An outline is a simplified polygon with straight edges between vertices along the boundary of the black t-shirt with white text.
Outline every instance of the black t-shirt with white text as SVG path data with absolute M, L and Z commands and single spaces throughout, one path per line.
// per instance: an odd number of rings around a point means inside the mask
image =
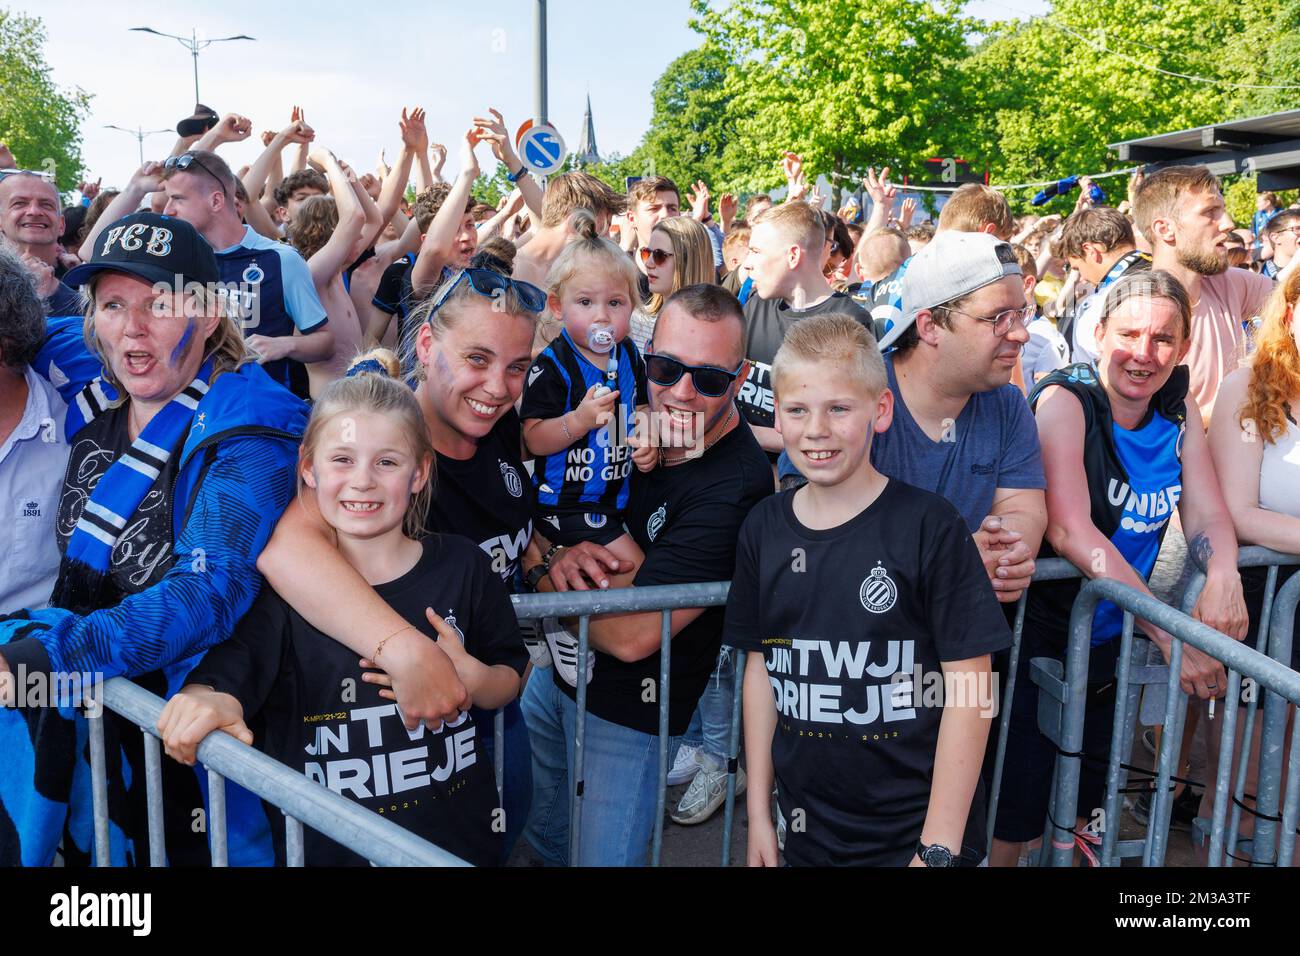
M 1010 646 L 1010 633 L 965 523 L 953 507 L 940 497 L 891 479 L 877 499 L 848 522 L 829 530 L 809 530 L 794 516 L 794 492 L 783 493 L 756 506 L 740 532 L 735 573 L 727 605 L 724 644 L 763 654 L 778 711 L 772 753 L 780 809 L 787 823 L 785 858 L 793 865 L 906 865 L 913 856 L 928 809 L 945 688 L 941 663 L 978 657 Z M 976 789 L 964 840 L 967 854 L 978 860 L 984 853 L 983 795 Z M 975 692 L 980 703 L 994 709 L 999 699 L 990 686 L 954 685 L 954 694 Z
M 751 509 L 774 490 L 770 465 L 749 428 L 741 423 L 698 458 L 672 467 L 659 466 L 649 473 L 633 472 L 625 525 L 646 556 L 634 579 L 634 587 L 724 581 L 733 575 L 738 530 Z M 648 734 L 658 733 L 658 694 L 646 695 L 647 680 L 657 686 L 660 672 L 660 652 L 630 664 L 598 650 L 587 697 L 589 711 L 602 719 Z M 669 734 L 683 735 L 714 667 L 721 643 L 722 607 L 707 609 L 671 639 Z M 575 690 L 556 674 L 556 686 L 573 698 Z
M 746 325 L 745 357 L 752 363 L 748 374 L 738 393 L 737 400 L 747 421 L 754 425 L 774 428 L 774 400 L 771 381 L 771 365 L 789 327 L 796 321 L 817 315 L 844 314 L 856 319 L 874 333 L 869 314 L 849 296 L 837 291 L 822 302 L 806 309 L 796 310 L 780 299 L 764 299 L 752 294 L 744 306 Z
M 478 724 L 470 712 L 435 733 L 424 728 L 408 733 L 394 703 L 379 697 L 378 686 L 364 682 L 355 652 L 312 627 L 270 588 L 265 588 L 229 640 L 210 650 L 186 681 L 208 685 L 239 700 L 258 749 L 474 865 L 499 865 L 501 848 L 494 816 L 498 803 L 493 771 L 483 740 L 493 727 Z M 432 640 L 438 635 L 424 613 L 430 606 L 461 634 L 467 653 L 488 665 L 505 664 L 522 674 L 527 658 L 507 591 L 473 543 L 453 535 L 432 535 L 423 541 L 423 554 L 411 571 L 374 589 L 402 617 Z M 303 832 L 308 866 L 365 865 L 361 856 L 308 828 Z M 283 863 L 283 817 L 272 807 L 268 812 L 276 838 L 276 861 Z
M 434 497 L 426 524 L 426 531 L 461 535 L 475 542 L 491 559 L 492 567 L 507 582 L 513 578 L 532 534 L 535 494 L 521 458 L 521 423 L 512 407 L 480 441 L 473 457 L 464 461 L 437 454 Z

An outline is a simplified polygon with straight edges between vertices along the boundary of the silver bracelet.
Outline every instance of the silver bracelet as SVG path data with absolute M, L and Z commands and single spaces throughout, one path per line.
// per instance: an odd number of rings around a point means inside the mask
M 566 437 L 571 443 L 575 440 L 570 431 L 567 425 L 567 416 L 568 412 L 560 417 L 560 421 L 562 429 Z

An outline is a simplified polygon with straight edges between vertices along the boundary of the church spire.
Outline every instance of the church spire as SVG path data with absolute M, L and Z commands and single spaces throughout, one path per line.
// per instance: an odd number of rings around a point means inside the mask
M 589 93 L 588 95 L 581 136 L 576 153 L 576 158 L 579 163 L 584 165 L 603 162 L 598 153 Z

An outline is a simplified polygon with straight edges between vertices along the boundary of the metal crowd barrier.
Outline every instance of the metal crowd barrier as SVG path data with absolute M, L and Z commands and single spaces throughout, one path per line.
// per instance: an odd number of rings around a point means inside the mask
M 287 864 L 298 868 L 304 865 L 303 825 L 309 826 L 379 866 L 469 866 L 462 860 L 226 734 L 213 731 L 198 745 L 198 757 L 207 769 L 209 788 L 209 834 L 213 866 L 227 866 L 227 824 L 225 810 L 225 779 L 229 779 L 282 810 L 285 817 Z M 150 866 L 166 866 L 164 837 L 160 742 L 155 728 L 165 702 L 124 678 L 114 678 L 104 683 L 102 706 L 137 724 L 142 732 L 145 758 Z M 95 853 L 96 866 L 109 866 L 109 825 L 103 709 L 89 719 Z
M 1267 861 L 1279 833 L 1294 834 L 1300 809 L 1300 734 L 1293 736 L 1283 811 L 1277 814 L 1288 703 L 1300 705 L 1300 675 L 1289 668 L 1294 616 L 1300 601 L 1300 573 L 1274 595 L 1278 564 L 1300 564 L 1300 558 L 1256 548 L 1241 548 L 1241 567 L 1270 566 L 1258 650 L 1245 646 L 1141 592 L 1110 580 L 1086 581 L 1072 610 L 1064 679 L 1041 666 L 1030 675 L 1060 701 L 1060 722 L 1044 729 L 1060 748 L 1044 841 L 1043 861 L 1059 866 L 1073 863 L 1074 831 L 1051 822 L 1075 819 L 1082 743 L 1084 693 L 1093 614 L 1099 601 L 1110 600 L 1125 611 L 1117 673 L 1116 720 L 1109 760 L 1101 864 L 1114 866 L 1119 858 L 1141 854 L 1146 865 L 1162 865 L 1172 802 L 1169 783 L 1181 740 L 1187 698 L 1180 691 L 1178 675 L 1184 641 L 1222 661 L 1230 668 L 1210 851 L 1210 866 L 1234 852 L 1256 704 L 1250 700 L 1230 826 L 1225 798 L 1233 754 L 1240 687 L 1243 676 L 1274 692 L 1267 698 L 1253 843 L 1254 861 L 1289 867 L 1293 841 L 1282 840 L 1274 861 Z M 378 865 L 464 866 L 461 860 L 223 733 L 212 733 L 199 746 L 198 755 L 209 774 L 211 841 L 214 866 L 226 866 L 224 780 L 229 778 L 283 811 L 289 866 L 303 866 L 302 825 L 308 825 Z M 658 792 L 651 861 L 657 867 L 661 860 L 668 760 L 672 609 L 725 606 L 729 583 L 710 583 L 512 596 L 519 621 L 578 617 L 578 673 L 590 649 L 589 622 L 594 615 L 646 612 L 660 613 Z M 1142 686 L 1166 684 L 1164 728 L 1147 840 L 1118 842 L 1119 803 Z M 104 706 L 139 725 L 144 736 L 151 866 L 164 865 L 160 750 L 155 728 L 164 701 L 120 677 L 104 684 Z M 1020 596 L 1003 699 L 987 823 L 990 840 L 996 815 L 1022 635 L 1026 595 Z M 729 866 L 740 738 L 740 715 L 746 656 L 730 648 L 735 666 L 721 863 Z M 110 856 L 102 715 L 89 722 L 96 856 L 103 866 Z M 575 692 L 577 715 L 570 797 L 570 863 L 577 866 L 580 853 L 587 686 L 580 680 Z M 1170 665 L 1153 667 L 1133 655 L 1146 645 L 1133 639 L 1134 613 L 1175 635 Z M 1082 577 L 1074 566 L 1060 558 L 1038 561 L 1034 582 Z M 503 786 L 504 739 L 502 711 L 494 719 L 494 768 L 499 794 Z M 1194 574 L 1183 603 L 1191 608 L 1205 578 Z
M 1240 566 L 1270 566 L 1256 650 L 1192 619 L 1186 612 L 1193 607 L 1205 580 L 1202 572 L 1193 575 L 1179 611 L 1131 587 L 1104 578 L 1085 583 L 1072 609 L 1064 674 L 1058 661 L 1035 662 L 1034 681 L 1057 704 L 1039 708 L 1040 730 L 1056 744 L 1058 751 L 1040 861 L 1050 866 L 1072 866 L 1074 861 L 1078 791 L 1081 771 L 1085 701 L 1093 616 L 1100 601 L 1109 600 L 1125 612 L 1116 673 L 1114 728 L 1108 755 L 1100 866 L 1117 866 L 1122 858 L 1141 856 L 1143 866 L 1163 866 L 1173 801 L 1171 781 L 1182 743 L 1188 698 L 1181 690 L 1179 677 L 1184 642 L 1224 663 L 1228 680 L 1220 731 L 1221 740 L 1208 864 L 1221 866 L 1224 854 L 1234 855 L 1257 701 L 1250 700 L 1236 781 L 1230 838 L 1225 836 L 1230 774 L 1236 751 L 1236 729 L 1243 678 L 1267 690 L 1251 861 L 1259 865 L 1290 866 L 1294 840 L 1285 838 L 1278 847 L 1278 823 L 1282 834 L 1294 835 L 1300 804 L 1300 739 L 1293 739 L 1284 807 L 1277 815 L 1288 704 L 1300 704 L 1300 675 L 1289 668 L 1294 618 L 1300 599 L 1300 574 L 1293 578 L 1273 597 L 1278 565 L 1300 563 L 1300 558 L 1256 548 L 1242 548 Z M 1145 838 L 1119 840 L 1120 794 L 1125 788 L 1140 695 L 1145 685 L 1163 691 L 1163 728 Z M 1134 640 L 1134 616 L 1150 622 L 1173 636 L 1169 664 L 1147 665 L 1148 641 Z

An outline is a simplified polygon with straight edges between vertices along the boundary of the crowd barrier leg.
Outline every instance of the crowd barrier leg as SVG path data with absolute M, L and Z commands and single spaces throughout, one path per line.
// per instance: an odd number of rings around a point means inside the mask
M 494 728 L 494 772 L 496 787 L 498 794 L 498 807 L 504 807 L 503 785 L 504 773 L 504 708 L 499 708 L 495 711 L 493 720 Z
M 162 867 L 166 865 L 165 838 L 164 834 L 162 780 L 160 742 L 144 728 L 141 728 L 144 750 L 147 797 L 147 812 L 150 867 Z
M 305 864 L 305 854 L 303 830 L 302 822 L 282 811 L 285 818 L 286 866 L 290 868 L 302 868 Z
M 741 712 L 744 676 L 747 654 L 733 647 L 730 651 L 734 660 L 733 672 L 735 676 L 728 750 L 728 775 L 724 817 L 724 829 L 722 847 L 721 866 L 727 868 L 730 864 L 732 833 L 736 792 L 736 780 L 740 742 Z
M 989 797 L 986 830 L 986 846 L 992 851 L 997 813 L 1003 775 L 1011 712 L 1020 655 L 1028 589 L 1018 599 L 1009 657 L 1005 688 L 1001 705 L 997 744 Z
M 1291 867 L 1298 819 L 1300 816 L 1300 734 L 1293 731 L 1288 762 L 1288 773 L 1281 829 L 1281 836 L 1277 857 L 1277 866 L 1282 867 Z
M 587 691 L 586 662 L 589 649 L 589 615 L 582 615 L 579 620 L 579 642 L 577 658 L 576 719 L 573 774 L 571 784 L 570 841 L 570 866 L 578 867 L 581 838 L 581 823 Z
M 1172 788 L 1169 783 L 1181 750 L 1188 697 L 1181 692 L 1180 678 L 1181 663 L 1184 650 L 1182 641 L 1174 637 L 1171 643 L 1163 727 L 1155 787 L 1152 798 L 1143 863 L 1146 867 L 1163 865 L 1173 801 Z
M 111 867 L 109 827 L 103 702 L 99 701 L 94 713 L 88 716 L 89 744 L 92 781 L 92 800 L 95 858 L 95 866 L 100 867 Z
M 1255 865 L 1274 866 L 1278 861 L 1279 842 L 1291 842 L 1295 829 L 1279 834 L 1278 821 L 1285 737 L 1289 706 L 1287 700 L 1279 694 L 1268 692 L 1264 701 L 1264 722 L 1261 738 L 1252 860 Z M 1290 666 L 1295 614 L 1300 600 L 1300 575 L 1294 575 L 1281 588 L 1274 601 L 1274 613 L 1267 648 L 1268 655 L 1286 667 Z
M 1260 694 L 1250 695 L 1239 755 L 1235 733 L 1229 741 L 1226 751 L 1231 759 L 1226 761 L 1231 767 L 1233 760 L 1237 760 L 1231 805 L 1228 809 L 1230 821 L 1223 841 L 1226 845 L 1226 854 L 1229 859 L 1236 857 L 1249 761 L 1258 713 Z M 1268 569 L 1261 620 L 1256 639 L 1256 649 L 1262 653 L 1267 653 L 1275 600 L 1278 569 L 1275 564 Z M 1216 789 L 1216 812 L 1220 802 L 1229 803 L 1223 798 L 1224 792 Z M 1220 762 L 1224 763 L 1223 754 L 1226 750 L 1220 745 Z M 1222 856 L 1218 862 L 1210 862 L 1214 866 L 1222 865 Z
M 1222 721 L 1220 744 L 1220 754 L 1215 783 L 1215 801 L 1212 814 L 1207 866 L 1218 867 L 1222 865 L 1228 801 L 1227 797 L 1233 764 L 1242 680 L 1239 671 L 1229 670 L 1228 675 L 1228 689 Z M 1243 751 L 1250 746 L 1250 729 L 1253 724 L 1253 711 L 1246 722 L 1247 731 L 1244 738 Z M 1244 766 L 1238 775 L 1244 783 Z M 1238 814 L 1234 812 L 1234 828 Z
M 660 866 L 666 804 L 666 794 L 668 766 L 669 718 L 671 631 L 671 610 L 665 608 L 661 612 L 661 630 L 658 732 L 658 764 L 656 810 L 651 863 L 655 867 Z
M 209 767 L 208 772 L 209 796 L 209 827 L 212 861 L 213 867 L 228 867 L 228 851 L 225 778 Z
M 1065 671 L 1060 739 L 1058 745 L 1062 752 L 1056 762 L 1053 794 L 1049 801 L 1049 819 L 1044 839 L 1047 864 L 1056 867 L 1069 867 L 1073 865 L 1075 824 L 1082 762 L 1079 756 L 1083 745 L 1084 708 L 1091 641 L 1090 637 L 1092 617 L 1099 600 L 1095 594 L 1083 589 L 1071 609 Z
M 1103 808 L 1102 850 L 1099 860 L 1101 866 L 1106 867 L 1117 865 L 1115 853 L 1120 829 L 1120 792 L 1127 782 L 1127 772 L 1122 769 L 1121 764 L 1130 762 L 1132 739 L 1142 685 L 1131 682 L 1132 666 L 1141 646 L 1133 637 L 1134 618 L 1127 611 L 1124 615 L 1116 678 L 1116 701 L 1113 722 L 1113 731 L 1106 777 L 1107 783 Z

